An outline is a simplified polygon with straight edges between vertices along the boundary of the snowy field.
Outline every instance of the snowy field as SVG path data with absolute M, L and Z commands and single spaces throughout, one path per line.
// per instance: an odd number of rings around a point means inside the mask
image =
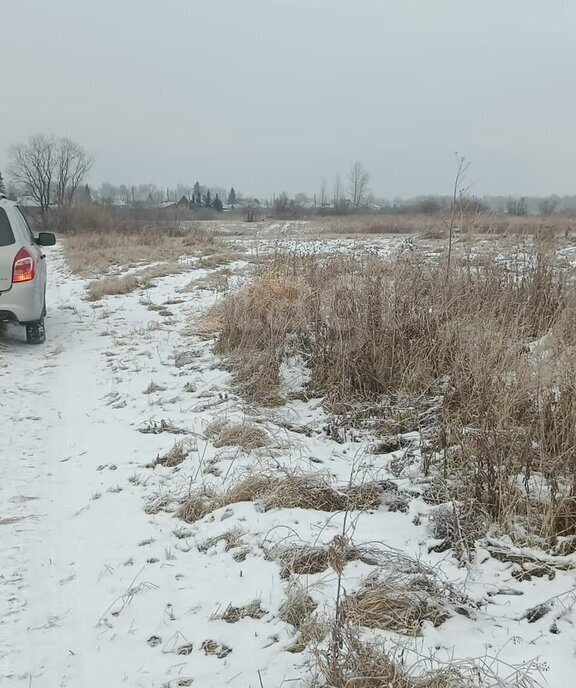
M 462 568 L 450 551 L 438 552 L 429 524 L 431 509 L 410 470 L 390 470 L 408 454 L 419 452 L 417 437 L 407 436 L 395 451 L 379 453 L 369 432 L 343 436 L 333 430 L 319 400 L 294 400 L 271 410 L 248 405 L 231 387 L 229 374 L 212 350 L 212 342 L 195 335 L 189 326 L 223 295 L 208 289 L 181 291 L 192 279 L 206 277 L 210 270 L 197 268 L 158 280 L 155 287 L 90 303 L 85 298 L 86 281 L 70 275 L 59 247 L 49 254 L 48 341 L 44 347 L 27 347 L 21 329 L 10 327 L 0 339 L 0 408 L 3 424 L 0 470 L 0 687 L 5 688 L 161 688 L 193 685 L 203 688 L 303 688 L 311 685 L 315 667 L 308 652 L 290 652 L 298 632 L 279 616 L 287 598 L 296 588 L 312 598 L 318 620 L 331 617 L 338 578 L 328 565 L 315 573 L 284 572 L 282 554 L 297 546 L 324 548 L 343 530 L 355 546 L 372 554 L 349 560 L 341 581 L 347 593 L 359 590 L 370 576 L 381 576 L 398 565 L 429 571 L 452 594 L 442 624 L 424 621 L 416 639 L 382 630 L 391 648 L 402 646 L 408 666 L 477 659 L 502 679 L 513 675 L 513 667 L 529 665 L 537 683 L 556 688 L 571 686 L 576 669 L 574 596 L 576 556 L 568 556 L 547 575 L 519 578 L 509 555 L 522 555 L 506 542 L 479 542 L 472 564 Z M 269 508 L 247 501 L 218 506 L 193 524 L 176 517 L 180 501 L 197 489 L 223 491 L 248 470 L 265 472 L 283 468 L 321 475 L 335 487 L 371 481 L 382 488 L 378 506 L 353 513 L 295 508 Z M 254 424 L 262 428 L 263 446 L 249 450 L 223 445 L 213 422 Z M 296 359 L 284 365 L 285 391 L 298 391 L 306 373 Z M 386 252 L 406 238 L 370 238 L 370 248 Z M 171 467 L 155 460 L 177 447 L 184 460 Z M 278 250 L 278 244 L 266 236 L 251 252 Z M 283 239 L 283 250 L 309 250 Z M 340 250 L 355 250 L 356 244 L 340 240 Z M 312 250 L 327 250 L 311 238 Z

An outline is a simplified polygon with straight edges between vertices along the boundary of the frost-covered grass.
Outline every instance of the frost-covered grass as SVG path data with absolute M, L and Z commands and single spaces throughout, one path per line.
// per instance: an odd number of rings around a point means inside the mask
M 567 548 L 567 539 L 576 536 L 576 495 L 574 479 L 576 468 L 576 360 L 572 354 L 576 341 L 576 291 L 568 265 L 558 261 L 552 247 L 542 242 L 519 245 L 519 251 L 504 260 L 500 252 L 462 255 L 447 273 L 446 263 L 411 248 L 387 257 L 369 255 L 345 256 L 293 255 L 278 257 L 246 286 L 217 307 L 221 328 L 216 350 L 226 355 L 241 392 L 262 403 L 281 403 L 284 361 L 297 354 L 309 370 L 308 397 L 321 397 L 337 416 L 357 405 L 389 399 L 384 417 L 372 416 L 384 426 L 404 407 L 413 408 L 403 429 L 417 431 L 428 452 L 423 471 L 445 479 L 447 494 L 457 498 L 463 510 L 478 513 L 523 541 Z M 534 491 L 518 489 L 519 477 L 528 480 L 534 472 L 548 476 L 548 498 L 542 501 Z

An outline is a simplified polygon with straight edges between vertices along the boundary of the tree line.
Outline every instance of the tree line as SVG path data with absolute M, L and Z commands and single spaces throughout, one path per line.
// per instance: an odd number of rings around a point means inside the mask
M 90 188 L 85 180 L 95 160 L 81 145 L 68 138 L 38 134 L 29 137 L 26 141 L 10 146 L 8 153 L 10 182 L 8 186 L 0 171 L 0 194 L 16 200 L 18 194 L 28 196 L 37 204 L 44 225 L 51 207 L 67 208 L 75 202 L 98 202 L 104 205 L 116 205 L 119 201 L 134 208 L 159 207 L 166 201 L 177 203 L 185 197 L 191 210 L 203 208 L 219 211 L 224 209 L 224 197 L 230 209 L 241 204 L 249 221 L 257 220 L 263 208 L 268 208 L 278 217 L 295 217 L 310 211 L 320 214 L 343 214 L 364 210 L 430 214 L 446 211 L 452 205 L 449 197 L 425 196 L 409 200 L 396 199 L 392 203 L 374 198 L 368 187 L 370 176 L 360 161 L 354 162 L 350 169 L 346 184 L 338 173 L 330 193 L 325 179 L 321 184 L 320 192 L 311 197 L 301 192 L 292 197 L 284 192 L 265 203 L 253 198 L 242 198 L 233 187 L 228 191 L 222 188 L 208 188 L 197 181 L 193 186 L 179 185 L 174 189 L 161 190 L 151 183 L 131 186 L 103 183 L 98 190 Z M 519 216 L 535 212 L 547 216 L 560 209 L 571 209 L 576 206 L 568 200 L 553 196 L 539 199 L 515 198 L 511 197 L 479 199 L 473 196 L 463 196 L 459 202 L 468 212 L 485 212 L 493 210 Z
M 113 205 L 119 198 L 127 205 L 136 205 L 136 187 L 116 186 L 106 183 L 102 184 L 100 192 L 95 192 L 84 182 L 95 160 L 80 144 L 68 138 L 35 134 L 22 142 L 11 146 L 8 151 L 10 186 L 9 191 L 0 171 L 0 194 L 16 200 L 18 195 L 29 197 L 37 204 L 43 224 L 46 225 L 50 208 L 64 209 L 79 201 L 87 202 L 98 201 L 106 205 Z M 185 196 L 189 201 L 190 207 L 206 207 L 220 212 L 225 208 L 221 197 L 226 197 L 229 206 L 234 206 L 237 201 L 236 189 L 212 191 L 196 182 L 194 187 L 178 186 L 174 192 L 174 202 Z M 154 185 L 139 185 L 138 191 L 140 205 L 159 205 L 164 198 Z M 166 190 L 166 200 L 170 199 L 170 190 Z M 146 190 L 146 197 L 142 199 L 142 190 Z

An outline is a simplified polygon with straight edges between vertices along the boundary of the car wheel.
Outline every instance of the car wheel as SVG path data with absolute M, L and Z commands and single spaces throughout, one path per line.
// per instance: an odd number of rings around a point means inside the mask
M 44 318 L 42 317 L 41 319 L 35 322 L 26 325 L 27 344 L 41 344 L 45 342 L 46 338 L 45 329 Z

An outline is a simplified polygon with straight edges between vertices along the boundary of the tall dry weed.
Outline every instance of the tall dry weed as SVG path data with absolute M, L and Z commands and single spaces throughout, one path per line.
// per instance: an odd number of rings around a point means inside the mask
M 358 401 L 376 401 L 384 395 L 438 398 L 436 448 L 443 451 L 442 477 L 458 482 L 458 496 L 477 501 L 490 518 L 510 529 L 520 520 L 524 529 L 539 537 L 576 534 L 576 289 L 568 267 L 559 263 L 553 247 L 540 240 L 520 244 L 508 255 L 469 252 L 461 256 L 447 275 L 445 264 L 411 249 L 385 259 L 369 255 L 325 257 L 302 255 L 280 256 L 251 284 L 221 304 L 218 349 L 228 357 L 237 381 L 248 395 L 261 401 L 280 396 L 282 363 L 287 355 L 297 353 L 311 369 L 307 394 L 324 397 L 328 405 L 347 407 Z M 546 495 L 533 493 L 533 476 L 546 483 Z

